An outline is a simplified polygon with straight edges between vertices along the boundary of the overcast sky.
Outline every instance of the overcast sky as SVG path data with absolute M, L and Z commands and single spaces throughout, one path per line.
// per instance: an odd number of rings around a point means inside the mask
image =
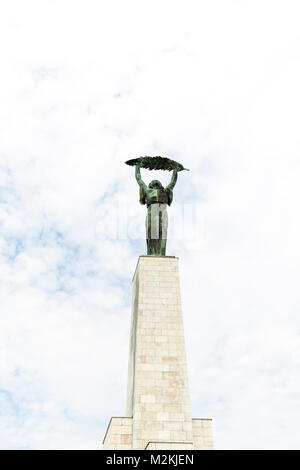
M 300 58 L 299 1 L 267 0 L 130 1 L 116 0 L 12 0 L 2 3 L 0 21 L 0 305 L 0 449 L 99 449 L 110 417 L 125 415 L 125 406 L 132 278 L 139 254 L 145 254 L 144 229 L 145 207 L 140 206 L 133 171 L 123 161 L 142 155 L 163 155 L 181 162 L 192 171 L 180 173 L 169 214 L 170 223 L 185 210 L 196 229 L 170 238 L 166 254 L 179 256 L 188 369 L 193 417 L 212 417 L 215 445 L 217 449 L 300 449 L 300 224 L 299 220 L 300 180 Z M 143 176 L 148 183 L 153 176 L 144 169 Z M 163 173 L 161 180 L 165 185 L 171 176 Z

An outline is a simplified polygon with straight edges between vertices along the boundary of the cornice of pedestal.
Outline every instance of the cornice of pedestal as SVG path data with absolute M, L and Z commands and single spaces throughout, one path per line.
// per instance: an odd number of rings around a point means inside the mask
M 140 259 L 143 258 L 147 258 L 151 260 L 154 259 L 161 259 L 159 260 L 168 259 L 179 259 L 179 257 L 173 256 L 168 256 L 150 255 L 139 255 L 139 257 L 137 263 L 132 280 L 132 283 L 134 279 L 136 274 Z

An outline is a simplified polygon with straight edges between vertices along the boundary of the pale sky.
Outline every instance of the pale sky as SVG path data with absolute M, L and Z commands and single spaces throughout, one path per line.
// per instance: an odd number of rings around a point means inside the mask
M 192 236 L 170 237 L 166 254 L 179 256 L 189 381 L 193 417 L 212 417 L 216 449 L 300 449 L 300 226 L 299 215 L 300 193 L 300 55 L 299 2 L 286 0 L 180 0 L 137 0 L 10 0 L 1 5 L 0 28 L 1 76 L 0 105 L 0 449 L 99 449 L 110 417 L 125 415 L 130 316 L 131 281 L 139 255 L 145 254 L 144 229 L 145 207 L 140 206 L 133 169 L 123 164 L 125 160 L 143 155 L 164 155 L 182 163 L 192 171 L 180 173 L 169 214 L 170 220 L 184 207 L 197 213 L 197 232 Z M 148 182 L 153 177 L 145 169 L 142 177 Z M 116 222 L 124 228 L 113 235 Z M 162 174 L 162 183 L 169 181 L 170 175 Z

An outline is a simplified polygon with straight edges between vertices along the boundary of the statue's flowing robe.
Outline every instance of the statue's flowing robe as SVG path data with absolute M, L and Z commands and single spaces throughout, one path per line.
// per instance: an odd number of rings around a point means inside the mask
M 155 191 L 149 191 L 148 188 L 140 188 L 140 202 L 143 204 L 147 204 L 146 227 L 147 251 L 147 255 L 158 255 L 165 256 L 166 248 L 168 222 L 167 205 L 172 204 L 173 192 L 169 187 L 165 188 L 162 188 Z

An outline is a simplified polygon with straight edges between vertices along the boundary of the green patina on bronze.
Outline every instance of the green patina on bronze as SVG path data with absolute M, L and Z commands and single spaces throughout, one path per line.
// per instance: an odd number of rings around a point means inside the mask
M 140 203 L 147 205 L 146 228 L 147 255 L 158 256 L 165 256 L 166 251 L 168 220 L 167 209 L 167 205 L 171 205 L 173 198 L 173 189 L 177 180 L 177 174 L 179 171 L 186 170 L 181 164 L 173 160 L 159 156 L 153 157 L 146 156 L 126 161 L 125 163 L 135 167 L 135 173 L 136 179 L 140 187 Z M 140 168 L 173 171 L 171 182 L 164 188 L 160 181 L 156 180 L 152 180 L 148 186 L 142 181 Z
M 189 171 L 185 167 L 184 169 L 183 165 L 171 159 L 159 156 L 152 157 L 148 156 L 145 156 L 134 159 L 129 160 L 125 162 L 128 165 L 133 166 L 138 165 L 142 168 L 145 168 L 151 170 L 166 170 L 168 171 L 177 170 L 177 172 L 185 170 Z

